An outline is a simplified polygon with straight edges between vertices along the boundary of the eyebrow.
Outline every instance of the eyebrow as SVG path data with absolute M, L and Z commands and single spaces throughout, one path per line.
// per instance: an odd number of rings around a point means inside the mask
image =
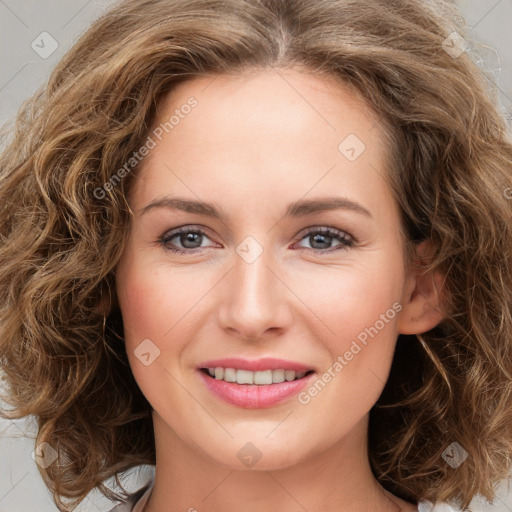
M 299 200 L 290 204 L 286 210 L 285 217 L 301 217 L 316 213 L 340 209 L 352 211 L 366 216 L 372 218 L 371 213 L 361 205 L 349 199 L 340 197 L 326 197 L 322 198 L 307 200 Z M 223 216 L 213 204 L 179 197 L 164 197 L 153 201 L 140 210 L 140 216 L 153 209 L 160 208 L 165 208 L 189 213 L 202 215 L 222 220 Z

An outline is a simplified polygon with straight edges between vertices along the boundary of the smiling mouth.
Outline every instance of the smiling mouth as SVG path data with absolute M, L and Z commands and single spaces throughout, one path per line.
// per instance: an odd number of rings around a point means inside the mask
M 302 379 L 314 372 L 313 370 L 297 372 L 293 370 L 278 369 L 258 371 L 252 371 L 240 369 L 216 367 L 217 368 L 200 368 L 203 373 L 216 380 L 243 385 L 265 385 L 278 384 L 284 382 L 290 382 Z

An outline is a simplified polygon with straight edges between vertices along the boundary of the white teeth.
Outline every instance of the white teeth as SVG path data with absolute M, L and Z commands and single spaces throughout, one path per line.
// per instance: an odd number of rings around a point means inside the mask
M 224 380 L 228 382 L 236 382 L 237 380 L 236 373 L 237 373 L 235 369 L 231 368 L 226 368 L 224 374 Z
M 285 377 L 286 381 L 290 381 L 294 380 L 296 376 L 295 371 L 290 370 L 286 370 L 285 373 Z
M 289 382 L 298 379 L 303 378 L 307 372 L 306 371 L 296 372 L 292 370 L 287 370 L 281 369 L 258 371 L 254 372 L 240 369 L 215 367 L 217 368 L 208 368 L 208 374 L 218 380 L 223 380 L 231 383 L 255 385 L 269 385 L 275 383 L 283 383 L 285 380 Z
M 239 384 L 253 384 L 254 378 L 254 372 L 249 371 L 245 370 L 237 370 L 236 375 L 236 382 Z
M 285 370 L 281 369 L 276 369 L 278 370 L 273 370 L 272 375 L 272 382 L 275 383 L 279 383 L 284 382 L 285 378 Z
M 254 384 L 261 385 L 267 385 L 272 384 L 272 370 L 269 370 L 265 371 L 260 371 L 254 372 Z

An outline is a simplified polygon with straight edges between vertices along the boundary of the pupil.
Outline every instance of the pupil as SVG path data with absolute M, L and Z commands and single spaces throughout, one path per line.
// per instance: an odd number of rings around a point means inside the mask
M 321 234 L 312 235 L 315 242 L 317 242 L 319 237 L 321 238 L 320 240 L 320 244 L 322 244 L 322 239 L 324 240 L 323 244 L 324 242 L 325 247 L 319 247 L 322 248 L 328 248 L 331 237 L 327 235 Z
M 191 248 L 195 248 L 188 245 L 190 243 L 194 244 L 194 237 L 198 237 L 202 236 L 198 233 L 189 233 L 182 235 L 181 241 L 184 247 Z

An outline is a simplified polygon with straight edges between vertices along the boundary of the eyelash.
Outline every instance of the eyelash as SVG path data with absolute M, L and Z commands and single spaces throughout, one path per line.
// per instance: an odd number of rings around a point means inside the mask
M 338 239 L 342 244 L 337 248 L 323 249 L 306 249 L 313 252 L 318 255 L 324 255 L 353 247 L 355 243 L 354 238 L 342 231 L 334 228 L 326 227 L 320 228 L 312 228 L 303 235 L 297 240 L 299 241 L 316 234 L 326 235 L 329 237 Z M 194 233 L 208 237 L 208 234 L 203 230 L 199 228 L 182 227 L 170 232 L 165 233 L 159 238 L 158 243 L 167 251 L 177 254 L 196 254 L 197 252 L 201 252 L 202 248 L 184 249 L 186 250 L 180 249 L 170 248 L 167 244 L 173 239 L 182 234 L 189 233 Z

